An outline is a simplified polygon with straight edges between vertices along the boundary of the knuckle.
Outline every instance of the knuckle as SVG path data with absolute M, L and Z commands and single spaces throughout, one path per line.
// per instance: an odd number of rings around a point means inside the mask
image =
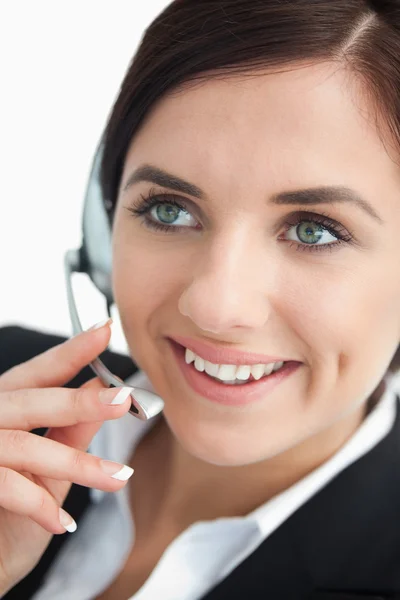
M 19 389 L 8 393 L 8 400 L 18 412 L 18 416 L 19 426 L 22 429 L 30 429 L 34 423 L 32 424 L 29 419 L 27 415 L 27 407 L 30 407 L 32 404 L 32 389 Z
M 35 504 L 32 507 L 32 514 L 38 512 L 44 511 L 45 507 L 46 509 L 48 505 L 48 494 L 44 489 L 39 487 L 38 493 L 35 500 L 36 500 Z
M 18 407 L 22 408 L 27 405 L 30 399 L 31 390 L 26 388 L 22 388 L 11 392 L 9 392 L 9 398 L 13 403 L 18 405 Z
M 77 469 L 82 469 L 86 461 L 86 454 L 79 450 L 73 450 L 71 457 L 72 468 L 74 469 L 79 468 Z
M 82 391 L 79 387 L 78 389 L 75 389 L 71 390 L 70 395 L 70 406 L 73 412 L 75 413 L 79 411 L 79 409 L 82 409 L 83 396 Z
M 18 426 L 23 430 L 28 430 L 33 428 L 36 426 L 36 422 L 29 417 L 29 408 L 32 404 L 32 389 L 19 389 L 17 390 L 7 391 L 0 393 L 0 402 L 2 407 L 6 410 L 10 410 L 12 414 L 18 414 Z
M 0 489 L 4 489 L 7 485 L 9 482 L 10 475 L 11 471 L 8 468 L 0 466 Z
M 92 394 L 86 389 L 83 388 L 73 389 L 71 396 L 71 404 L 72 410 L 77 416 L 81 418 L 90 411 L 92 413 L 93 409 L 91 406 L 90 399 Z
M 29 442 L 31 438 L 31 434 L 25 431 L 19 430 L 10 430 L 4 433 L 5 439 L 3 441 L 9 450 L 10 446 L 13 450 L 16 450 L 19 454 L 23 454 L 25 452 L 26 446 Z
M 29 394 L 30 390 L 26 389 L 17 389 L 19 390 L 5 391 L 1 393 L 1 402 L 3 407 L 7 404 L 12 405 L 18 408 L 18 409 L 22 409 L 27 406 L 27 404 L 29 401 Z
M 11 392 L 6 390 L 7 391 L 2 391 L 0 394 L 0 400 L 2 408 L 4 405 L 7 404 L 11 403 L 12 398 L 12 394 Z

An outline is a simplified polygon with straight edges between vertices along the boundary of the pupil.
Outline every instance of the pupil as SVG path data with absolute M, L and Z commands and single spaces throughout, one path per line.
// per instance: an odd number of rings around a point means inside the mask
M 297 228 L 297 234 L 303 243 L 314 244 L 320 240 L 323 234 L 323 227 L 316 223 L 301 223 Z M 303 235 L 305 239 L 302 238 Z

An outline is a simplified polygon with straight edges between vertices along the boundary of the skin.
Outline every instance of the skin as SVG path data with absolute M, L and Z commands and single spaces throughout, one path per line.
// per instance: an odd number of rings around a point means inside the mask
M 124 167 L 113 226 L 113 291 L 131 354 L 165 402 L 164 416 L 144 439 L 134 457 L 135 484 L 149 490 L 141 504 L 143 530 L 157 519 L 178 532 L 197 519 L 245 514 L 306 475 L 333 455 L 355 431 L 365 417 L 366 401 L 384 376 L 400 340 L 400 279 L 397 275 L 400 250 L 399 169 L 385 148 L 360 85 L 335 64 L 314 64 L 282 73 L 266 73 L 254 79 L 227 78 L 223 81 L 212 80 L 160 99 L 131 143 Z M 299 360 L 303 366 L 260 401 L 241 408 L 222 406 L 200 397 L 186 385 L 165 337 L 177 334 L 224 346 Z M 380 223 L 351 203 L 313 206 L 277 206 L 268 202 L 274 193 L 323 185 L 344 185 L 357 191 L 376 211 L 384 223 Z M 177 214 L 181 231 L 166 233 L 145 228 L 144 217 L 136 218 L 127 210 L 152 188 L 159 194 L 172 193 L 186 204 L 190 217 L 186 222 Z M 289 214 L 306 212 L 335 220 L 355 240 L 328 250 L 326 245 L 337 240 L 326 233 L 324 252 L 296 251 L 297 245 L 306 245 L 296 234 L 296 226 L 284 226 Z M 145 162 L 157 166 L 202 188 L 207 196 L 206 202 L 144 181 L 122 191 L 131 173 Z M 151 476 L 145 475 L 151 460 Z

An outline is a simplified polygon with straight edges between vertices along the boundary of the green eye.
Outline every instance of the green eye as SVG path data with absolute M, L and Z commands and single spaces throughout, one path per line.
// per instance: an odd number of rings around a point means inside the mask
M 159 219 L 166 224 L 170 224 L 174 222 L 178 217 L 181 211 L 179 207 L 169 204 L 159 204 L 156 208 L 156 214 Z
M 313 222 L 308 222 L 306 221 L 297 226 L 297 234 L 299 238 L 303 243 L 310 244 L 314 244 L 318 242 L 322 237 L 324 233 L 324 228 L 320 224 Z

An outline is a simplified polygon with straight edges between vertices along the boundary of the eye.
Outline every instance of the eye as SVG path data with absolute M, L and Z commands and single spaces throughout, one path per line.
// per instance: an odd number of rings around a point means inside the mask
M 352 241 L 352 235 L 348 233 L 342 225 L 323 215 L 316 215 L 312 213 L 303 212 L 294 214 L 285 224 L 285 241 L 293 241 L 298 242 L 297 249 L 303 251 L 322 251 L 326 250 L 330 251 L 335 247 Z
M 149 215 L 157 222 L 164 225 L 178 227 L 193 226 L 193 218 L 189 212 L 182 206 L 174 202 L 160 202 L 149 209 Z
M 140 195 L 141 200 L 138 205 L 128 207 L 128 209 L 134 216 L 142 219 L 145 226 L 151 229 L 162 231 L 169 233 L 175 233 L 183 229 L 198 228 L 199 224 L 186 207 L 184 203 L 171 194 L 157 194 L 151 189 L 147 196 Z
M 338 240 L 338 237 L 329 232 L 322 224 L 317 221 L 309 220 L 307 221 L 303 221 L 296 225 L 291 226 L 287 231 L 287 240 L 298 241 L 307 245 L 324 245 L 329 244 Z

